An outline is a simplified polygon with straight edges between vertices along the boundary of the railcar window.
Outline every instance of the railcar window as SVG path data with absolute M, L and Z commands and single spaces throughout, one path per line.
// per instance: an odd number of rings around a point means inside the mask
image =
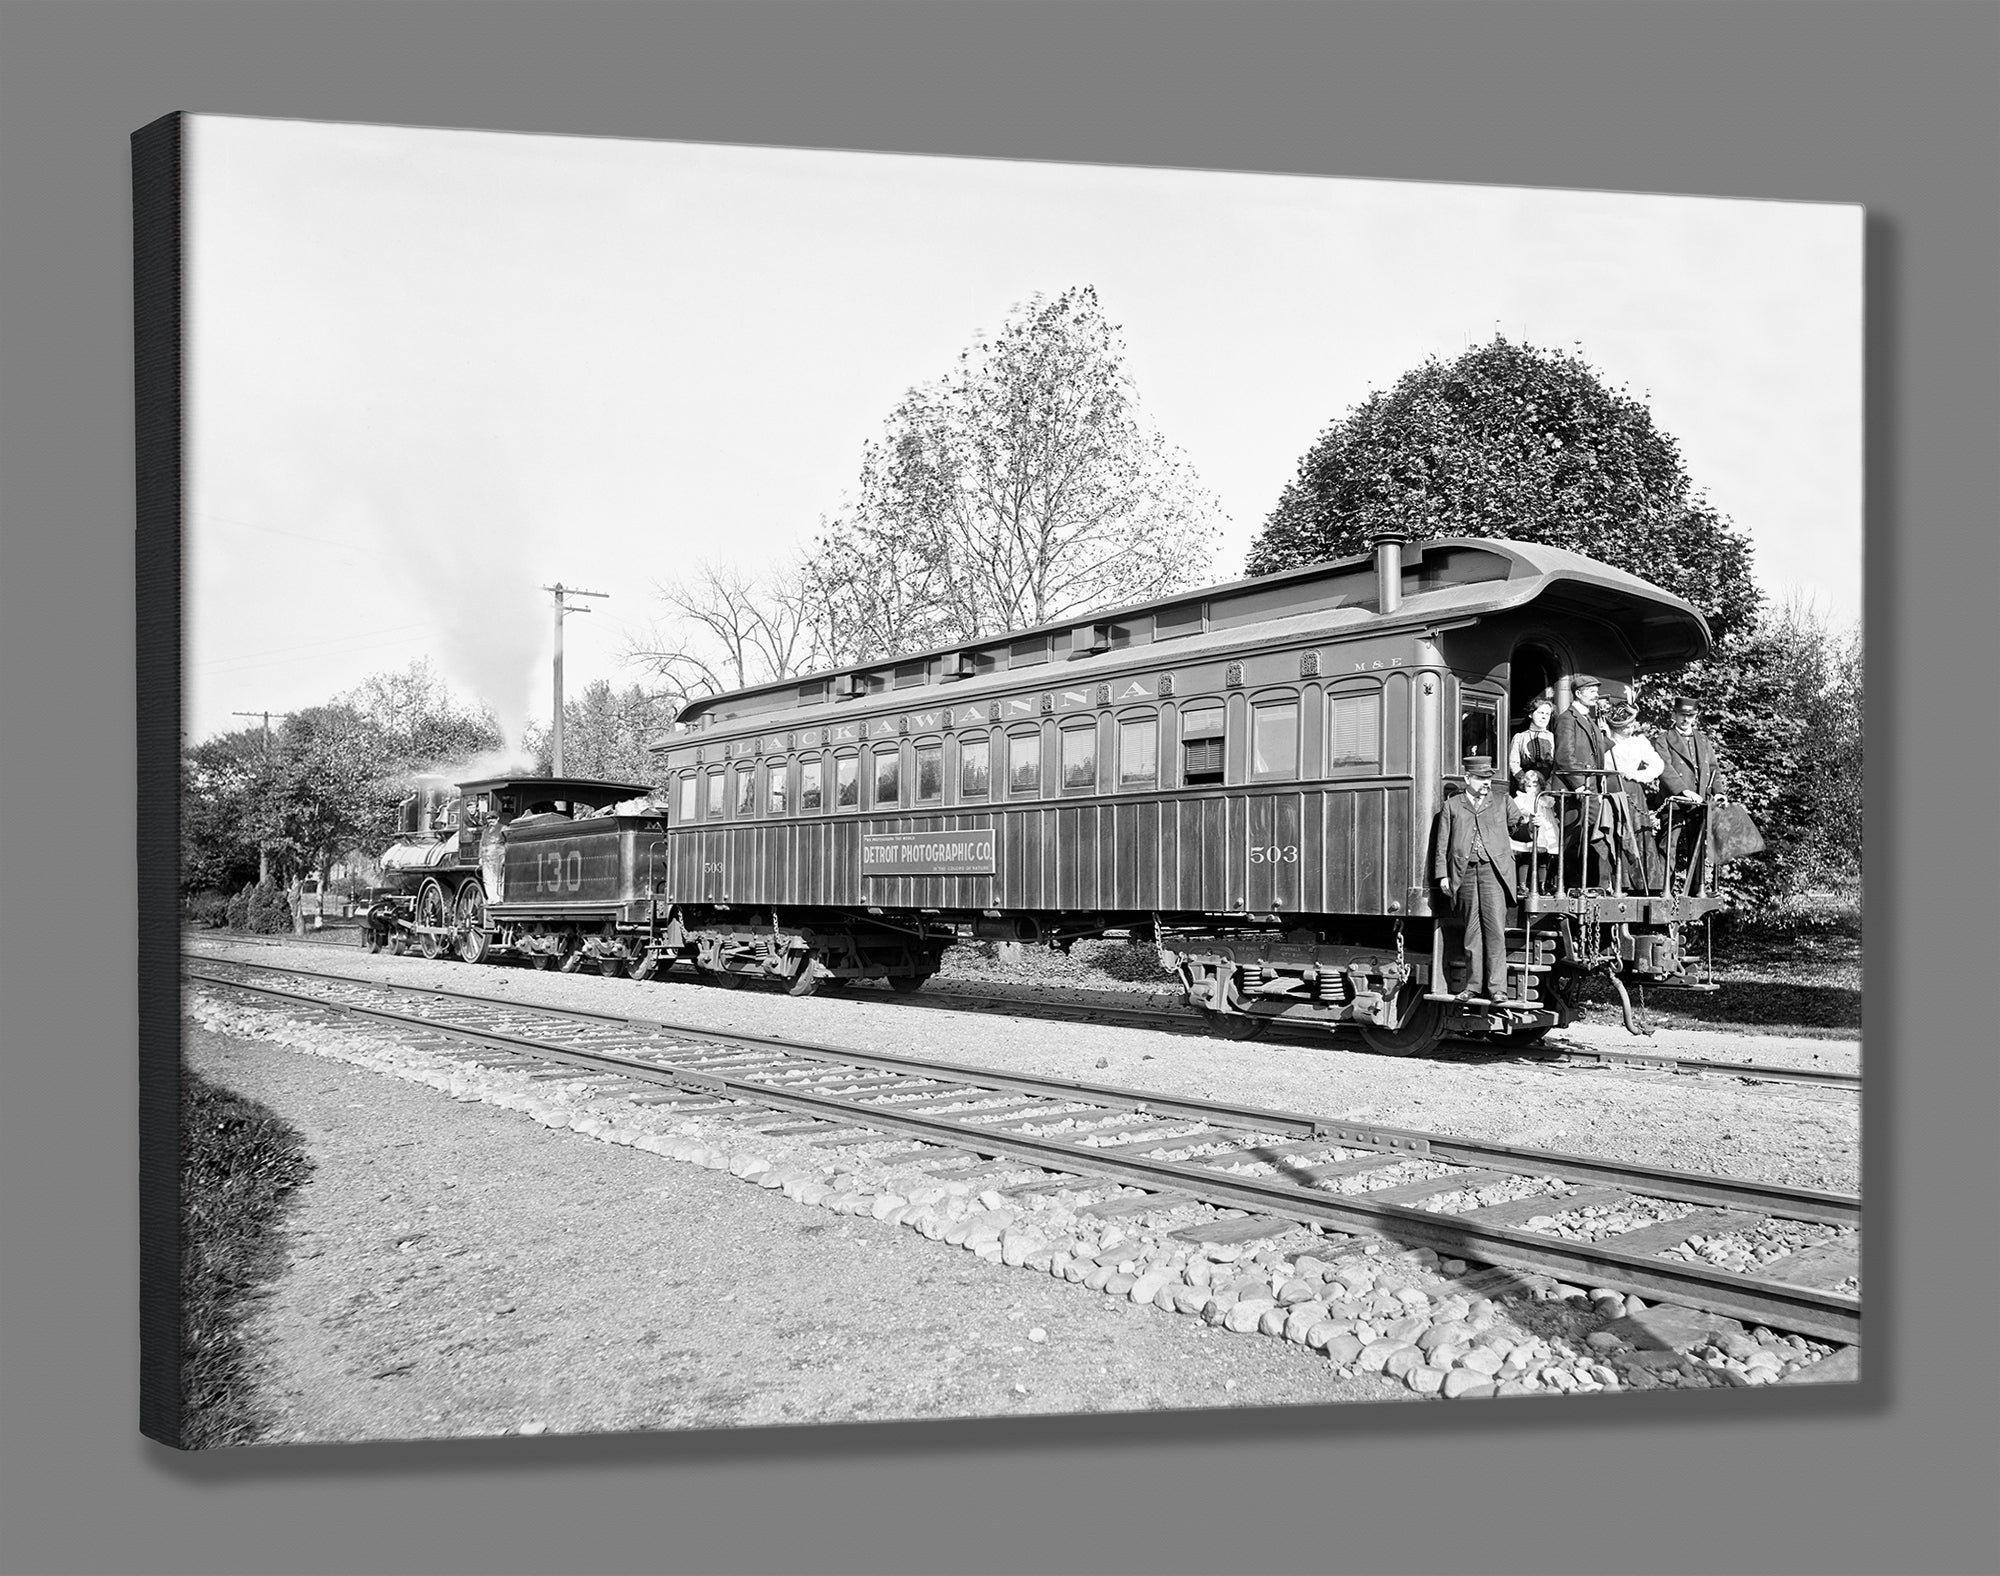
M 1329 698 L 1328 743 L 1329 769 L 1379 769 L 1381 760 L 1382 698 L 1379 689 L 1362 693 L 1336 694 Z
M 723 815 L 725 806 L 725 775 L 719 768 L 707 774 L 707 798 L 706 813 L 709 818 L 719 818 Z
M 1220 705 L 1204 704 L 1185 707 L 1180 714 L 1183 755 L 1182 781 L 1189 786 L 1220 783 L 1224 780 L 1224 710 Z
M 1064 792 L 1094 792 L 1097 786 L 1096 769 L 1096 726 L 1092 724 L 1066 727 L 1061 732 L 1061 783 Z
M 986 736 L 963 738 L 960 743 L 961 777 L 960 794 L 962 798 L 987 797 L 990 787 L 990 745 Z
M 928 680 L 929 665 L 927 660 L 912 663 L 900 664 L 893 669 L 893 687 L 899 689 L 924 685 Z
M 739 818 L 754 818 L 756 810 L 755 768 L 748 765 L 736 767 L 735 815 Z
M 917 802 L 928 803 L 941 801 L 943 794 L 943 749 L 940 743 L 919 744 L 915 750 Z
M 1141 788 L 1155 785 L 1158 777 L 1158 721 L 1153 717 L 1121 719 L 1118 734 L 1118 780 L 1120 788 Z
M 677 821 L 687 823 L 696 819 L 697 788 L 697 779 L 692 773 L 680 779 Z
M 859 758 L 851 755 L 838 758 L 835 764 L 835 803 L 838 808 L 857 807 L 859 798 Z
M 813 759 L 801 763 L 800 802 L 800 811 L 817 811 L 823 809 L 823 768 L 820 759 Z
M 1498 763 L 1502 758 L 1499 742 L 1498 702 L 1494 699 L 1466 697 L 1461 705 L 1460 736 L 1460 762 L 1473 755 L 1482 755 Z
M 878 807 L 894 806 L 900 804 L 900 751 L 897 745 L 879 746 L 874 753 L 874 805 Z
M 1009 793 L 1015 795 L 1032 795 L 1039 792 L 1041 764 L 1042 743 L 1039 731 L 1011 735 L 1008 740 Z
M 774 761 L 767 769 L 767 813 L 772 816 L 782 816 L 788 813 L 788 766 L 782 761 Z
M 1252 748 L 1251 775 L 1255 780 L 1292 780 L 1298 776 L 1299 708 L 1296 699 L 1257 703 L 1252 708 Z

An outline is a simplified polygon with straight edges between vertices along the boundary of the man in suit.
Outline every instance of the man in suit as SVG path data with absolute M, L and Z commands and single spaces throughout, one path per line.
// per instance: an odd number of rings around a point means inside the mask
M 1471 756 L 1464 763 L 1464 792 L 1447 800 L 1439 812 L 1434 858 L 1434 876 L 1439 892 L 1454 903 L 1458 923 L 1447 975 L 1463 973 L 1458 999 L 1503 1000 L 1507 996 L 1505 931 L 1507 906 L 1517 898 L 1509 827 L 1532 824 L 1509 801 L 1492 793 L 1495 770 L 1491 757 Z
M 1662 847 L 1671 871 L 1686 870 L 1689 895 L 1703 895 L 1716 863 L 1712 815 L 1708 814 L 1721 787 L 1720 763 L 1714 743 L 1700 727 L 1698 708 L 1692 700 L 1684 697 L 1675 702 L 1671 727 L 1653 735 L 1653 743 L 1665 766 L 1659 784 L 1667 814 L 1662 814 Z M 1666 825 L 1671 822 L 1671 845 Z
M 1596 718 L 1602 685 L 1597 677 L 1580 673 L 1572 679 L 1570 707 L 1553 721 L 1555 784 L 1575 796 L 1586 790 L 1601 792 L 1610 780 L 1603 775 L 1610 739 Z M 1609 861 L 1609 844 L 1603 842 L 1600 800 L 1568 796 L 1562 803 L 1568 880 L 1577 885 L 1593 885 L 1593 871 L 1585 866 L 1587 848 L 1599 874 Z

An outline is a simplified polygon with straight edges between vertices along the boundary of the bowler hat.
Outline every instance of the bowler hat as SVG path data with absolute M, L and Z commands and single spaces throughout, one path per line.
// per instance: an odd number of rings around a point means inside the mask
M 1694 701 L 1686 697 L 1682 697 L 1676 701 L 1672 709 L 1675 716 L 1694 717 L 1699 715 L 1698 708 Z
M 1468 779 L 1491 780 L 1496 775 L 1493 758 L 1485 755 L 1471 755 L 1464 758 L 1462 775 Z

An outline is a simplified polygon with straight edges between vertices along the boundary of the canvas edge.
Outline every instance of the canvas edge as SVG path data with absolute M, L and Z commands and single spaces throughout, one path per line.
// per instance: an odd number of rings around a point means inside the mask
M 181 1372 L 182 1247 L 180 1138 L 181 1042 L 177 894 L 180 833 L 179 774 L 182 662 L 181 574 L 183 515 L 184 116 L 177 111 L 152 122 L 131 134 L 135 456 L 135 574 L 137 734 L 136 883 L 139 1042 L 140 1432 L 169 1447 L 185 1448 Z

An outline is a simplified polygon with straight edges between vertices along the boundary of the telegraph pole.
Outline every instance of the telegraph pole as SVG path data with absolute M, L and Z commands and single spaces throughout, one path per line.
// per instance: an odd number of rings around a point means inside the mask
M 564 776 L 563 624 L 567 613 L 585 613 L 593 611 L 586 606 L 572 606 L 565 603 L 565 596 L 608 599 L 608 594 L 566 587 L 561 582 L 540 588 L 553 593 L 554 603 L 553 731 L 552 736 L 552 777 Z
M 263 753 L 267 762 L 270 755 L 270 720 L 273 714 L 270 710 L 257 711 L 232 711 L 232 715 L 248 717 L 262 717 Z M 269 884 L 269 867 L 268 846 L 260 840 L 259 847 L 259 886 Z M 277 713 L 282 717 L 290 714 Z

